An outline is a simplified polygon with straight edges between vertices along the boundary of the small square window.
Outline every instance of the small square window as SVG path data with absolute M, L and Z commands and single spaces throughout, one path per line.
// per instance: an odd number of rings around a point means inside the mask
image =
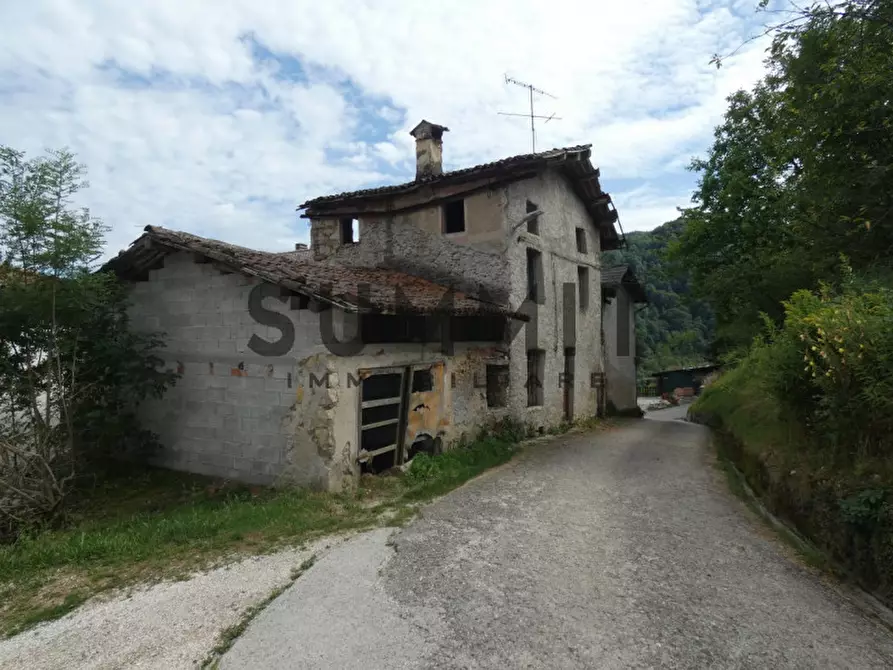
M 538 224 L 538 217 L 532 217 L 527 224 L 527 232 L 535 235 L 539 235 Z M 526 213 L 530 214 L 537 211 L 539 209 L 537 204 L 527 199 L 526 204 Z
M 507 394 L 509 383 L 509 367 L 506 365 L 486 365 L 486 394 L 488 407 L 505 407 L 507 404 Z
M 340 220 L 340 235 L 342 244 L 350 244 L 358 241 L 358 220 L 354 218 L 345 218 Z
M 457 200 L 444 204 L 442 212 L 443 220 L 443 233 L 448 234 L 465 232 L 465 211 L 464 200 Z
M 433 390 L 433 378 L 430 369 L 425 369 L 413 371 L 411 392 L 425 392 Z
M 585 231 L 583 228 L 576 228 L 576 244 L 578 253 L 587 254 L 587 243 Z

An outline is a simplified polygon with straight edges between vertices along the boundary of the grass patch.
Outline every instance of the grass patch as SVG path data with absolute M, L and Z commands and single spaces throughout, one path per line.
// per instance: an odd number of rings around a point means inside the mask
M 60 617 L 96 593 L 148 580 L 186 578 L 191 572 L 240 555 L 261 553 L 336 532 L 385 524 L 399 526 L 411 520 L 419 503 L 441 495 L 489 469 L 510 460 L 519 450 L 519 442 L 528 435 L 525 427 L 503 422 L 477 438 L 434 457 L 418 454 L 403 476 L 363 477 L 358 490 L 343 494 L 234 485 L 199 476 L 160 470 L 140 470 L 109 480 L 77 500 L 65 526 L 19 537 L 15 543 L 0 546 L 0 636 L 14 634 L 40 621 Z

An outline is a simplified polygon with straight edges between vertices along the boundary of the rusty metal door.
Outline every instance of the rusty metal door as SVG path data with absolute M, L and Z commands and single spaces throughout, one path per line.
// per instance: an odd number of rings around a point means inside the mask
M 406 408 L 406 424 L 403 442 L 405 452 L 402 457 L 411 456 L 408 452 L 414 444 L 424 442 L 432 448 L 440 433 L 449 422 L 444 384 L 445 370 L 443 362 L 439 363 L 416 365 L 409 368 L 409 385 Z

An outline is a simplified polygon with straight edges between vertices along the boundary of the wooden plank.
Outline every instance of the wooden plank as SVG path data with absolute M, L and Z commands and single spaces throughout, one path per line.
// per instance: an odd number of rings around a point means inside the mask
M 361 424 L 361 430 L 371 429 L 383 426 L 388 425 L 394 424 L 399 422 L 399 417 L 397 418 L 390 419 L 368 424 Z
M 401 396 L 394 396 L 387 398 L 361 402 L 361 409 L 376 407 L 401 403 Z
M 358 462 L 363 462 L 383 453 L 396 450 L 398 444 L 394 444 L 371 451 L 361 450 L 358 457 Z

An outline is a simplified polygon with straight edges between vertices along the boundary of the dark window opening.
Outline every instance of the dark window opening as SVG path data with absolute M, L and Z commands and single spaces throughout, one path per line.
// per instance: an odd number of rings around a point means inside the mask
M 456 200 L 443 205 L 443 232 L 447 234 L 456 233 L 460 233 L 465 231 L 465 213 L 464 200 Z
M 413 371 L 411 392 L 425 392 L 433 390 L 433 378 L 430 369 L 428 369 Z
M 576 228 L 576 245 L 578 253 L 587 254 L 587 243 L 585 231 L 583 228 Z
M 399 413 L 400 407 L 399 403 L 390 404 L 373 407 L 363 408 L 361 417 L 362 425 L 367 425 L 389 420 L 394 420 L 399 418 Z
M 539 235 L 538 222 L 538 217 L 532 217 L 527 224 L 527 232 L 535 235 Z M 528 199 L 526 202 L 526 211 L 528 215 L 535 212 L 539 209 L 537 205 Z
M 453 342 L 500 342 L 504 340 L 506 335 L 506 319 L 500 316 L 488 315 L 480 316 L 458 316 L 450 318 L 450 337 Z
M 440 343 L 442 338 L 442 317 L 430 317 L 411 315 L 389 315 L 367 314 L 361 316 L 361 338 L 363 343 Z M 480 316 L 454 316 L 449 319 L 449 337 L 451 342 L 502 342 L 505 336 L 506 321 L 504 317 L 492 315 Z
M 507 399 L 509 383 L 509 369 L 508 365 L 486 365 L 486 394 L 488 407 L 505 407 L 507 404 Z
M 584 310 L 588 308 L 590 296 L 589 275 L 588 267 L 578 267 L 578 282 L 579 304 L 581 310 Z
M 358 220 L 351 218 L 340 219 L 341 244 L 351 244 L 359 240 Z
M 367 314 L 361 316 L 360 323 L 361 338 L 363 343 L 434 343 L 440 341 L 440 324 L 439 319 L 413 315 L 393 315 Z
M 362 401 L 369 401 L 390 398 L 400 397 L 401 393 L 402 374 L 397 373 L 371 375 L 362 380 Z
M 527 378 L 526 382 L 527 394 L 527 407 L 543 405 L 544 399 L 545 351 L 536 349 L 534 350 L 529 350 L 527 354 Z
M 543 300 L 542 273 L 543 275 L 542 262 L 542 256 L 540 252 L 534 249 L 527 248 L 527 297 L 541 305 Z

